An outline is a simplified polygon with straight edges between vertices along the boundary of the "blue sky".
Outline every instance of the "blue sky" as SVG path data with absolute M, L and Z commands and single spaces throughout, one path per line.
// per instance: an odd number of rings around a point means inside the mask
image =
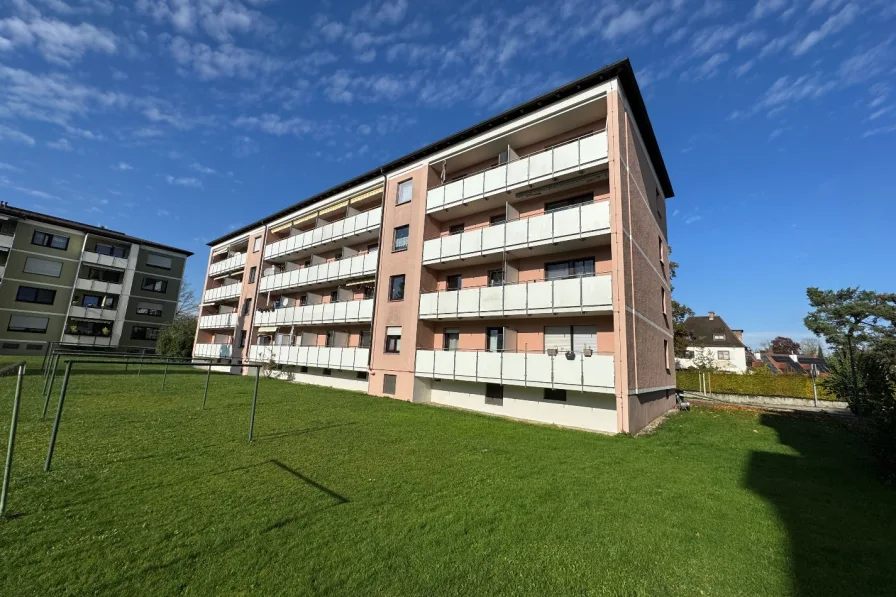
M 734 3 L 709 0 L 506 2 L 302 2 L 283 0 L 4 0 L 0 13 L 0 198 L 12 204 L 109 227 L 195 251 L 187 276 L 196 287 L 202 284 L 209 240 L 624 56 L 631 57 L 677 194 L 670 202 L 670 241 L 680 267 L 675 296 L 701 314 L 714 309 L 753 344 L 778 334 L 804 337 L 805 287 L 860 286 L 892 292 L 894 203 L 892 179 L 896 149 L 896 5 L 890 0 L 764 0 Z

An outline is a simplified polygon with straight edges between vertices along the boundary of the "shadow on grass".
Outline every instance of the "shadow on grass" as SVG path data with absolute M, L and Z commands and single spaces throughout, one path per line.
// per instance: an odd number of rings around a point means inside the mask
M 896 550 L 896 524 L 893 511 L 895 496 L 876 479 L 861 442 L 857 441 L 854 424 L 821 420 L 815 417 L 768 413 L 762 415 L 760 423 L 777 431 L 781 443 L 797 451 L 798 455 L 767 452 L 752 452 L 746 479 L 747 486 L 774 506 L 788 533 L 793 594 L 810 596 L 896 595 L 896 576 L 892 572 L 892 558 Z
M 335 500 L 337 504 L 350 503 L 349 499 L 295 470 L 277 459 L 271 459 L 257 463 L 229 469 L 214 474 L 223 474 L 248 470 L 266 465 L 271 464 L 287 472 L 294 477 L 302 481 L 308 485 L 324 493 Z

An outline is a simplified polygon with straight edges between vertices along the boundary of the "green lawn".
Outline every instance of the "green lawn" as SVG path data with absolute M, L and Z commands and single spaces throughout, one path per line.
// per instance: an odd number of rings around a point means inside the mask
M 213 375 L 207 410 L 200 411 L 204 375 L 171 375 L 163 393 L 159 374 L 81 373 L 71 381 L 52 473 L 41 471 L 53 419 L 39 422 L 41 376 L 28 376 L 13 475 L 10 519 L 0 521 L 0 595 L 493 595 L 896 595 L 896 492 L 879 485 L 851 421 L 701 408 L 672 417 L 654 435 L 644 438 L 612 437 L 527 424 L 451 410 L 269 380 L 261 381 L 255 443 L 246 443 L 252 379 Z M 0 379 L 0 432 L 6 435 L 14 379 Z

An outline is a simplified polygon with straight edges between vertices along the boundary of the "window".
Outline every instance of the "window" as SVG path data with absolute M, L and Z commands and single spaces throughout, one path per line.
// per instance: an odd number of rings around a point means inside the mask
M 69 243 L 69 237 L 56 234 L 47 233 L 35 230 L 33 233 L 31 243 L 38 246 L 42 246 L 66 251 Z
M 490 226 L 494 226 L 506 223 L 506 214 L 501 213 L 503 214 L 499 214 L 491 216 L 489 222 Z
M 665 287 L 661 287 L 661 308 L 664 318 L 667 317 L 667 307 L 666 292 Z M 667 323 L 668 326 L 668 320 Z
M 98 254 L 106 255 L 114 257 L 125 258 L 126 256 L 126 252 L 124 248 L 108 245 L 97 243 L 95 246 L 95 252 Z
M 663 241 L 661 237 L 660 236 L 658 244 L 659 254 L 659 262 L 662 264 L 666 263 L 665 262 L 665 254 Z
M 363 295 L 363 297 L 365 300 L 374 298 L 374 287 L 369 285 L 362 287 Z
M 398 184 L 397 193 L 397 200 L 396 204 L 399 205 L 407 203 L 411 201 L 413 187 L 412 180 L 407 180 Z
M 457 350 L 459 346 L 459 337 L 460 331 L 457 329 L 445 329 L 443 336 L 443 350 Z
M 34 303 L 47 305 L 51 305 L 55 302 L 56 290 L 45 289 L 25 286 L 19 286 L 16 297 L 16 301 L 21 302 Z
M 566 401 L 566 390 L 562 389 L 558 389 L 544 388 L 544 399 L 554 401 Z
M 460 290 L 462 287 L 462 274 L 456 274 L 454 275 L 450 275 L 446 277 L 447 286 L 447 290 L 451 291 L 456 290 Z
M 665 367 L 668 373 L 670 370 L 669 346 L 668 340 L 664 339 L 663 342 L 664 357 Z
M 394 354 L 400 352 L 401 334 L 402 328 L 398 326 L 388 326 L 386 329 L 385 352 Z
M 383 376 L 383 394 L 394 395 L 396 392 L 396 387 L 397 375 L 392 375 L 387 374 Z
M 713 340 L 716 341 L 724 341 L 726 337 L 724 333 L 718 333 L 718 332 L 713 334 Z
M 365 348 L 369 349 L 371 346 L 371 341 L 372 335 L 371 331 L 367 330 L 362 330 L 360 333 L 359 344 L 359 348 Z
M 12 315 L 9 320 L 8 331 L 34 333 L 45 333 L 48 327 L 49 317 L 38 317 L 18 315 Z
M 87 271 L 87 279 L 119 284 L 122 280 L 122 272 L 100 269 L 90 267 Z
M 3 342 L 1 347 L 4 349 L 11 350 L 18 350 L 21 344 L 17 343 L 11 343 Z
M 486 404 L 501 406 L 503 405 L 503 386 L 499 384 L 495 384 L 487 383 L 485 390 L 485 400 Z
M 141 288 L 144 290 L 161 293 L 167 292 L 168 282 L 164 280 L 159 280 L 154 278 L 148 277 L 144 277 L 142 283 Z
M 686 350 L 685 352 L 684 350 L 684 358 L 687 359 L 693 359 L 695 355 L 694 351 L 690 350 Z
M 550 280 L 555 279 L 571 277 L 582 277 L 595 274 L 595 261 L 593 257 L 545 264 L 546 279 Z
M 405 226 L 396 227 L 394 231 L 393 252 L 404 251 L 408 249 L 409 225 L 403 225 Z
M 390 284 L 389 301 L 400 301 L 404 299 L 405 283 L 405 274 L 392 276 L 390 278 Z
M 309 259 L 303 263 L 303 267 L 306 268 L 310 267 L 311 265 L 311 260 Z
M 165 256 L 151 253 L 147 254 L 146 262 L 147 266 L 159 269 L 168 270 L 172 270 L 172 258 Z
M 330 303 L 334 303 L 338 302 L 339 298 L 338 297 L 339 295 L 338 290 L 335 290 L 330 293 Z
M 141 326 L 133 326 L 131 333 L 131 339 L 135 340 L 154 341 L 157 339 L 159 329 L 157 328 Z
M 717 359 L 721 361 L 729 361 L 730 359 L 730 351 L 726 350 L 721 350 L 717 351 Z
M 301 366 L 299 370 L 300 370 L 300 373 L 308 373 L 308 367 L 306 366 Z
M 248 298 L 243 302 L 242 316 L 246 316 L 250 313 L 251 309 L 252 302 L 252 298 Z
M 586 195 L 578 196 L 556 201 L 546 203 L 544 207 L 544 213 L 550 213 L 574 207 L 592 202 L 594 198 L 592 193 Z
M 368 378 L 368 372 L 358 371 L 360 372 L 357 372 L 356 378 L 360 380 L 367 380 Z
M 308 303 L 308 299 L 307 295 L 301 295 L 299 299 L 299 302 L 300 306 L 306 306 Z
M 81 300 L 80 306 L 85 307 L 91 308 L 98 307 L 102 304 L 102 297 L 93 295 L 84 295 Z
M 486 350 L 490 352 L 499 352 L 504 350 L 504 336 L 502 327 L 488 327 L 486 330 Z
M 339 252 L 337 252 L 334 256 L 334 260 L 338 260 L 342 259 L 343 255 L 341 251 Z
M 504 284 L 504 273 L 502 269 L 496 270 L 490 270 L 487 275 L 488 279 L 488 287 L 501 286 Z
M 334 347 L 336 344 L 336 331 L 332 330 L 327 330 L 325 338 L 325 347 Z
M 252 266 L 250 269 L 248 283 L 251 284 L 255 283 L 257 274 L 257 266 Z
M 545 350 L 556 349 L 559 354 L 564 354 L 569 351 L 573 351 L 580 354 L 587 348 L 595 351 L 597 347 L 597 326 L 579 325 L 574 326 L 545 326 L 544 331 L 544 342 Z
M 245 347 L 247 334 L 246 330 L 241 330 L 238 332 L 239 336 L 239 343 L 238 341 L 239 348 L 243 348 Z
M 154 317 L 161 317 L 163 313 L 163 305 L 155 303 L 141 301 L 137 303 L 136 314 Z
M 261 250 L 262 242 L 262 238 L 263 237 L 259 236 L 254 239 L 253 244 L 253 252 L 258 252 Z
M 324 370 L 323 368 L 322 374 L 325 376 L 332 376 L 332 370 L 327 368 L 325 368 Z
M 465 228 L 463 223 L 458 223 L 460 224 L 451 225 L 449 229 L 449 235 L 455 235 L 463 233 Z
M 61 274 L 63 263 L 34 257 L 27 257 L 23 268 L 23 272 L 39 275 L 58 278 Z

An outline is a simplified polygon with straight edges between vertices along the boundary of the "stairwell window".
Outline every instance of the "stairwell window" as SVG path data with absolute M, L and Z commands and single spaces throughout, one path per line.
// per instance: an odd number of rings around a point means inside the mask
M 385 353 L 396 354 L 400 353 L 400 349 L 402 328 L 399 326 L 386 326 Z
M 390 276 L 389 289 L 389 301 L 400 301 L 404 299 L 405 285 L 405 274 Z
M 399 205 L 410 202 L 412 198 L 413 181 L 409 179 L 398 184 L 397 193 L 397 199 L 396 204 Z
M 408 250 L 409 230 L 409 225 L 395 227 L 394 233 L 393 248 L 393 252 L 398 252 Z
M 670 372 L 670 363 L 669 348 L 669 344 L 668 340 L 664 339 L 663 342 L 664 358 L 665 362 L 665 366 L 667 373 Z
M 250 268 L 249 275 L 249 281 L 248 279 L 249 284 L 255 283 L 257 274 L 257 266 L 253 266 Z

